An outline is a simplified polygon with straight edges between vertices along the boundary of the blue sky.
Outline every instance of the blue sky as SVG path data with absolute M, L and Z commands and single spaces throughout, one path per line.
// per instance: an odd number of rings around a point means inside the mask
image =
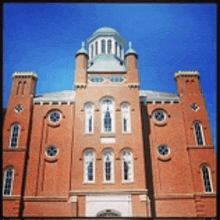
M 49 92 L 73 89 L 75 62 L 75 53 L 81 46 L 81 42 L 89 38 L 95 30 L 103 26 L 108 26 L 117 30 L 126 41 L 127 47 L 130 40 L 134 48 L 139 55 L 140 89 L 173 92 L 177 92 L 175 82 L 173 76 L 176 71 L 181 70 L 198 70 L 201 75 L 201 85 L 209 115 L 214 142 L 216 143 L 216 104 L 217 78 L 216 51 L 217 33 L 216 27 L 217 21 L 217 6 L 214 4 L 203 3 L 203 4 L 192 3 L 184 4 L 182 3 L 162 4 L 115 4 L 41 3 L 5 3 L 3 6 L 3 106 L 7 108 L 11 84 L 11 76 L 14 71 L 33 71 L 37 73 L 39 77 L 36 94 L 41 94 L 45 92 Z

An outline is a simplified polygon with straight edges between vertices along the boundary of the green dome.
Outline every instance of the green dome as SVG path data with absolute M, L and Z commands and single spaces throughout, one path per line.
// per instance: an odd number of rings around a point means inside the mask
M 108 27 L 103 27 L 98 29 L 92 34 L 94 35 L 100 33 L 115 33 L 119 35 L 119 34 L 115 29 Z

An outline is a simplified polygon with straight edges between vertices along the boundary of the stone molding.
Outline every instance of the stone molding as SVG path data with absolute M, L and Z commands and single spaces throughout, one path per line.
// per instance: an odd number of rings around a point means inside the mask
M 199 72 L 197 71 L 182 71 L 180 70 L 174 74 L 174 79 L 177 79 L 179 77 L 193 77 L 194 76 L 199 78 L 200 76 Z
M 38 75 L 34 72 L 14 72 L 14 75 L 13 73 L 12 78 L 23 78 L 30 77 L 35 79 L 38 80 Z
M 103 194 L 113 194 L 122 195 L 127 194 L 125 195 L 130 194 L 147 194 L 148 190 L 146 189 L 111 189 L 95 190 L 90 189 L 86 190 L 73 190 L 69 192 L 70 194 L 70 196 L 75 195 L 86 195 Z
M 68 201 L 68 197 L 64 196 L 25 196 L 24 199 L 24 201 L 29 202 L 66 202 Z
M 129 88 L 133 88 L 136 89 L 134 88 L 139 88 L 139 83 L 129 83 L 128 86 Z

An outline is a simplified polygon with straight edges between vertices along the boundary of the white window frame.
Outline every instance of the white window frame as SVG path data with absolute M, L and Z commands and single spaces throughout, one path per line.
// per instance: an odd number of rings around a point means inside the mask
M 123 75 L 110 75 L 112 76 L 108 77 L 108 81 L 112 84 L 123 84 L 125 81 L 126 80 Z M 119 77 L 123 78 L 123 81 L 121 82 L 113 82 L 109 79 L 114 78 L 116 78 Z
M 14 179 L 14 168 L 13 167 L 9 167 L 7 168 L 6 168 L 4 173 L 3 188 L 2 195 L 5 196 L 11 196 L 12 194 Z M 9 169 L 13 170 L 12 171 L 11 183 L 10 192 L 9 194 L 4 195 L 4 193 L 6 185 L 6 174 Z
M 133 169 L 134 171 L 133 164 L 133 152 L 132 154 L 131 150 L 125 149 L 127 150 L 123 150 L 122 153 L 122 182 L 124 183 L 133 182 L 134 180 L 134 173 Z M 131 164 L 129 165 L 128 163 L 128 165 L 130 168 L 130 174 L 128 171 L 128 177 L 127 181 L 124 177 L 124 161 L 128 161 L 127 162 Z M 130 161 L 128 157 L 129 156 L 124 156 L 124 152 L 129 152 L 130 154 Z
M 93 150 L 86 150 L 84 153 L 84 183 L 95 183 L 95 154 Z M 93 169 L 92 172 L 93 170 L 92 174 L 93 178 L 92 180 L 89 180 L 88 175 L 88 166 L 89 162 L 92 162 L 93 164 Z M 92 156 L 85 155 L 88 153 L 92 153 Z
M 93 75 L 89 77 L 89 82 L 93 84 L 101 84 L 105 82 L 106 80 L 106 78 L 104 76 L 100 75 Z M 91 78 L 102 78 L 105 80 L 102 82 L 93 82 L 92 83 Z
M 110 149 L 108 149 L 104 151 L 103 154 L 103 183 L 114 183 L 114 154 L 112 150 Z M 111 154 L 110 157 L 111 166 L 110 167 L 111 170 L 110 175 L 110 180 L 107 180 L 106 177 L 106 169 L 105 164 L 106 166 L 105 162 L 106 164 L 107 155 L 105 154 L 109 153 Z
M 130 105 L 127 103 L 123 103 L 121 106 L 122 118 L 121 116 L 122 120 L 122 133 L 131 133 L 131 118 L 130 109 Z M 127 131 L 125 131 L 124 126 L 124 117 L 127 121 Z M 127 106 L 127 110 L 122 108 L 125 106 Z
M 91 59 L 90 60 L 94 58 L 94 44 L 91 44 L 90 48 L 91 52 Z
M 91 103 L 86 103 L 84 108 L 85 114 L 85 133 L 89 134 L 94 133 L 94 105 Z M 92 118 L 92 127 L 91 129 L 93 130 L 89 131 L 89 121 L 91 116 Z M 91 109 L 88 109 L 88 106 L 91 106 Z
M 114 133 L 115 131 L 115 117 L 114 104 L 114 100 L 111 98 L 107 97 L 102 99 L 100 104 L 101 106 L 100 105 L 101 113 L 101 133 Z M 107 106 L 102 102 L 105 102 L 105 100 L 111 100 L 112 104 L 112 106 L 110 106 L 109 113 L 110 111 L 111 123 L 111 129 L 112 127 L 111 131 L 105 131 L 104 126 L 104 120 L 105 114 L 107 110 Z
M 213 193 L 213 191 L 212 178 L 209 166 L 205 164 L 204 163 L 201 167 L 201 172 L 202 178 L 203 188 L 205 193 Z M 209 176 L 209 179 L 207 180 L 204 179 L 203 170 L 204 166 L 206 168 Z M 206 186 L 205 181 L 209 181 L 211 190 L 210 192 L 208 191 L 206 191 Z
M 11 128 L 11 133 L 9 147 L 10 148 L 15 149 L 13 148 L 18 148 L 19 140 L 20 136 L 20 132 L 21 128 L 20 130 L 20 124 L 18 123 L 16 123 L 12 125 Z M 14 132 L 14 128 L 17 124 L 18 128 L 18 133 L 16 139 L 17 137 L 16 146 L 14 147 L 12 147 L 12 140 Z
M 205 140 L 204 136 L 203 127 L 201 123 L 199 122 L 194 122 L 194 126 L 195 140 L 196 146 L 205 146 Z M 200 128 L 200 134 L 203 144 L 199 144 L 198 141 L 198 137 L 196 129 L 195 125 L 196 127 L 196 124 L 198 124 Z

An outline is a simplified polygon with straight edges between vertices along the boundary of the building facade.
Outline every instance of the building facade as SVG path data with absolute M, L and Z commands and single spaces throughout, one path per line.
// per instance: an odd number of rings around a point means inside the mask
M 174 76 L 178 89 L 178 94 L 139 90 L 139 73 L 137 65 L 138 56 L 129 43 L 129 49 L 125 52 L 125 41 L 115 29 L 104 27 L 97 30 L 93 34 L 75 55 L 75 91 L 67 91 L 48 93 L 41 95 L 35 94 L 38 77 L 35 72 L 14 72 L 11 93 L 4 122 L 3 131 L 3 213 L 5 217 L 102 217 L 110 216 L 123 217 L 214 217 L 216 213 L 215 206 L 216 195 L 215 164 L 215 156 L 204 98 L 200 86 L 200 74 L 196 71 L 177 71 Z

